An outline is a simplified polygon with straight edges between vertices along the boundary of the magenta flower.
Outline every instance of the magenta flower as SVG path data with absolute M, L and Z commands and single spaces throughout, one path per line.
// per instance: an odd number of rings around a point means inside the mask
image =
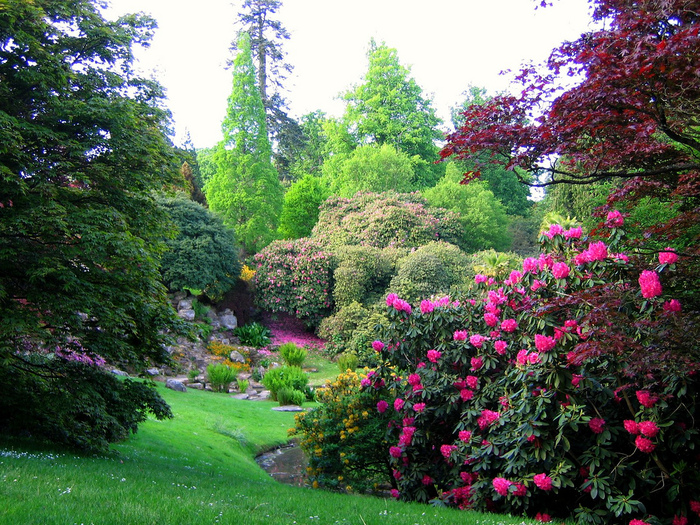
M 645 390 L 636 390 L 636 396 L 640 404 L 646 408 L 651 408 L 655 405 L 658 400 L 658 397 Z
M 568 276 L 570 272 L 570 268 L 566 264 L 562 262 L 556 262 L 552 267 L 552 275 L 557 279 L 564 279 Z
M 467 430 L 463 430 L 459 432 L 459 439 L 463 442 L 467 442 L 471 439 L 472 433 L 472 432 Z
M 432 350 L 428 350 L 427 355 L 429 361 L 433 363 L 437 363 L 438 360 L 441 356 L 441 352 L 433 349 Z
M 453 335 L 453 339 L 456 341 L 463 341 L 467 339 L 468 335 L 467 331 L 465 330 L 457 330 L 459 331 L 455 331 Z
M 554 348 L 556 341 L 554 337 L 541 335 L 542 334 L 535 334 L 535 346 L 539 352 L 547 352 Z
M 393 307 L 398 311 L 403 311 L 407 313 L 408 314 L 410 314 L 412 310 L 410 305 L 407 301 L 400 299 L 397 298 L 393 303 Z
M 529 257 L 523 260 L 523 271 L 526 273 L 536 273 L 538 270 L 538 260 L 531 257 Z
M 509 487 L 513 483 L 508 480 L 504 478 L 500 477 L 493 478 L 492 484 L 494 489 L 499 495 L 503 496 L 507 496 Z
M 460 390 L 460 396 L 462 400 L 463 401 L 468 401 L 472 399 L 475 393 L 471 390 L 465 388 Z
M 682 311 L 681 303 L 676 299 L 672 299 L 663 303 L 663 310 L 672 313 L 678 313 Z
M 433 479 L 428 475 L 424 475 L 422 479 L 422 484 L 426 486 L 430 485 L 433 483 Z
M 532 364 L 536 364 L 540 362 L 540 358 L 539 353 L 535 352 L 531 352 L 533 353 L 528 354 L 527 358 L 529 363 Z
M 640 433 L 640 431 L 639 426 L 637 422 L 633 420 L 624 420 L 623 423 L 625 430 L 631 434 L 636 435 Z
M 388 406 L 388 403 L 384 400 L 380 400 L 377 404 L 377 409 L 379 413 L 384 413 L 386 410 Z
M 474 278 L 475 283 L 477 284 L 484 283 L 488 281 L 488 276 L 481 274 L 476 274 Z
M 624 218 L 618 210 L 615 210 L 608 213 L 606 220 L 606 225 L 611 228 L 616 227 L 614 228 L 621 227 L 624 223 Z
M 384 349 L 385 346 L 383 342 L 379 340 L 376 340 L 372 342 L 372 346 L 375 351 L 380 352 Z
M 500 340 L 496 340 L 498 341 L 495 341 L 494 346 L 496 351 L 499 355 L 503 355 L 507 352 L 506 351 L 508 345 L 506 341 Z
M 528 355 L 528 351 L 525 349 L 521 349 L 518 353 L 516 357 L 516 361 L 518 365 L 523 366 L 527 363 Z
M 371 380 L 367 378 L 363 378 L 361 381 L 361 387 L 365 388 L 370 386 L 371 384 Z
M 445 459 L 447 459 L 451 456 L 452 452 L 456 450 L 458 446 L 445 444 L 440 447 L 440 449 L 441 453 Z
M 401 457 L 402 453 L 402 449 L 401 448 L 396 446 L 392 446 L 389 450 L 390 456 L 397 458 Z
M 509 280 L 512 285 L 517 284 L 522 278 L 522 272 L 515 270 L 511 271 L 511 272 L 509 276 Z
M 429 300 L 422 300 L 420 304 L 420 309 L 422 314 L 426 314 L 431 312 L 434 310 L 434 306 L 435 306 L 433 302 Z
M 482 348 L 483 344 L 486 339 L 485 337 L 479 334 L 475 334 L 470 337 L 470 342 L 473 346 L 477 348 Z
M 514 319 L 505 319 L 501 324 L 501 329 L 506 332 L 513 332 L 517 329 L 518 325 L 516 320 Z
M 661 295 L 662 289 L 658 275 L 655 271 L 643 270 L 638 280 L 641 290 L 642 296 L 647 299 Z
M 602 261 L 606 259 L 608 255 L 607 247 L 603 241 L 597 241 L 599 242 L 590 243 L 587 251 L 589 256 L 590 261 Z
M 564 232 L 564 237 L 567 239 L 580 239 L 583 233 L 582 229 L 579 225 L 578 227 L 571 228 L 565 231 Z
M 421 378 L 419 374 L 414 374 L 409 375 L 407 380 L 410 385 L 414 386 L 421 383 Z
M 557 235 L 563 235 L 564 231 L 562 226 L 558 224 L 551 224 L 548 231 L 544 232 L 544 235 L 548 237 L 550 239 Z
M 396 499 L 398 499 L 400 496 L 400 491 L 399 493 L 398 489 L 391 489 L 391 496 Z
M 394 408 L 397 412 L 401 410 L 402 409 L 404 404 L 404 400 L 400 398 L 396 398 L 394 402 Z
M 386 301 L 386 305 L 390 307 L 392 307 L 394 305 L 394 301 L 398 299 L 398 298 L 397 294 L 391 293 L 387 295 Z
M 666 250 L 659 253 L 658 258 L 660 264 L 674 264 L 678 261 L 678 256 L 672 248 L 666 248 Z
M 655 446 L 651 440 L 641 435 L 636 437 L 635 442 L 636 447 L 642 452 L 648 454 L 652 452 L 655 448 Z
M 474 357 L 470 359 L 471 365 L 471 370 L 475 371 L 480 369 L 483 365 L 483 361 L 482 357 L 478 356 L 479 357 Z
M 645 436 L 651 438 L 655 437 L 659 433 L 659 429 L 656 423 L 652 421 L 641 421 L 638 426 L 640 432 Z
M 631 521 L 630 519 L 629 525 L 650 525 L 649 523 L 639 519 L 632 519 Z
M 413 408 L 416 413 L 420 413 L 424 411 L 426 405 L 424 404 L 426 403 L 415 403 L 413 406 Z
M 543 473 L 534 476 L 533 480 L 536 486 L 541 490 L 548 491 L 552 489 L 552 478 Z
M 470 375 L 471 376 L 467 376 L 466 381 L 467 386 L 470 388 L 475 390 L 478 386 L 478 377 Z
M 500 413 L 489 410 L 483 410 L 480 417 L 478 418 L 477 422 L 479 426 L 482 430 L 496 422 L 500 419 Z
M 488 327 L 495 327 L 498 323 L 498 316 L 493 313 L 485 313 L 484 316 L 484 320 Z
M 600 418 L 592 418 L 589 422 L 589 426 L 592 431 L 596 434 L 600 434 L 603 433 L 605 425 L 606 424 L 604 419 Z

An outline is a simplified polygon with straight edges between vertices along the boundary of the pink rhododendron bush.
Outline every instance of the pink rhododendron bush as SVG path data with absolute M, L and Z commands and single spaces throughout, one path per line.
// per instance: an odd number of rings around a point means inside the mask
M 393 413 L 386 436 L 395 498 L 439 502 L 464 508 L 526 515 L 546 521 L 551 517 L 575 517 L 579 523 L 674 523 L 698 522 L 700 511 L 700 478 L 697 417 L 698 317 L 692 294 L 683 289 L 682 261 L 673 250 L 633 257 L 616 252 L 624 232 L 614 223 L 604 233 L 603 241 L 584 238 L 580 229 L 552 228 L 541 237 L 549 253 L 524 260 L 522 271 L 513 271 L 503 283 L 477 274 L 472 290 L 466 297 L 425 300 L 413 306 L 391 293 L 387 298 L 388 322 L 373 345 L 382 363 L 362 387 L 375 395 L 381 418 Z

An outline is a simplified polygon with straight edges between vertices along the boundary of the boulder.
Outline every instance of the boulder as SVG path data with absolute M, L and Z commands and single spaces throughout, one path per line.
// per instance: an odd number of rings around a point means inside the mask
M 177 309 L 180 310 L 191 310 L 193 309 L 192 300 L 193 299 L 187 298 L 185 299 L 179 300 Z
M 233 362 L 245 363 L 245 357 L 239 352 L 235 350 L 234 350 L 229 354 L 229 359 Z
M 195 317 L 195 311 L 192 309 L 181 309 L 179 310 L 178 311 L 178 316 L 182 318 L 187 321 L 194 321 Z
M 120 376 L 127 377 L 130 375 L 126 372 L 118 369 L 113 369 L 111 372 L 115 375 Z
M 219 321 L 220 325 L 226 329 L 231 330 L 237 328 L 237 318 L 230 309 L 226 309 L 219 317 Z
M 160 370 L 156 368 L 151 368 L 147 370 L 146 369 L 146 373 L 151 376 L 157 376 L 161 374 Z
M 180 381 L 175 379 L 170 378 L 166 380 L 166 385 L 165 383 L 166 388 L 169 388 L 175 391 L 182 392 L 186 392 L 187 390 L 186 386 Z

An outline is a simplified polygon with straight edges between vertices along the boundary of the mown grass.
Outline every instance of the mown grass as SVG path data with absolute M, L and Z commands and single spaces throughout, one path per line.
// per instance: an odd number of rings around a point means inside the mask
M 191 523 L 256 525 L 295 524 L 473 524 L 488 525 L 525 523 L 521 519 L 445 509 L 364 496 L 344 495 L 279 484 L 258 467 L 254 460 L 255 454 L 287 441 L 287 429 L 293 425 L 293 414 L 272 411 L 273 402 L 238 401 L 226 395 L 195 391 L 182 394 L 159 387 L 159 391 L 172 406 L 175 418 L 168 421 L 147 420 L 136 435 L 101 457 L 56 452 L 26 440 L 0 439 L 0 524 L 182 524 Z

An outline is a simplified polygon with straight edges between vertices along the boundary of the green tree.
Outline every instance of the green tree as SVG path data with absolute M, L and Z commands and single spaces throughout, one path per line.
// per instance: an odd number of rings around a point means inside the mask
M 508 231 L 509 220 L 505 208 L 483 182 L 477 182 L 467 185 L 459 184 L 462 176 L 455 166 L 450 165 L 446 174 L 436 186 L 423 191 L 423 195 L 431 206 L 444 208 L 459 213 L 464 237 L 461 245 L 466 251 L 471 252 L 492 248 L 501 251 L 509 249 L 511 241 Z
M 206 183 L 204 190 L 211 209 L 222 214 L 225 223 L 234 229 L 239 240 L 249 252 L 254 253 L 261 249 L 274 239 L 283 202 L 283 190 L 271 160 L 271 146 L 267 135 L 264 110 L 260 94 L 255 84 L 255 70 L 252 62 L 249 37 L 243 33 L 239 43 L 239 53 L 233 64 L 233 86 L 229 101 L 227 113 L 222 125 L 224 138 L 219 144 L 214 155 L 217 170 Z
M 163 91 L 157 83 L 137 77 L 132 68 L 132 46 L 148 42 L 156 22 L 142 15 L 127 15 L 114 22 L 107 22 L 91 0 L 8 0 L 0 3 L 0 264 L 0 379 L 5 387 L 0 400 L 0 432 L 28 432 L 55 442 L 100 449 L 134 431 L 150 410 L 159 418 L 169 416 L 169 409 L 155 391 L 143 383 L 118 380 L 95 365 L 104 360 L 141 369 L 148 364 L 167 362 L 167 332 L 178 327 L 159 276 L 158 255 L 162 251 L 166 220 L 153 198 L 154 191 L 177 184 L 178 170 L 166 132 L 169 115 L 162 108 Z
M 345 120 L 358 144 L 390 144 L 411 157 L 413 163 L 417 182 L 420 187 L 429 187 L 434 185 L 444 172 L 444 166 L 434 163 L 439 157 L 436 142 L 443 138 L 443 134 L 438 128 L 441 122 L 431 104 L 431 100 L 424 97 L 421 88 L 410 75 L 410 69 L 400 64 L 396 49 L 390 48 L 384 44 L 378 45 L 372 40 L 368 54 L 369 66 L 363 82 L 344 94 L 343 98 L 347 102 Z
M 319 207 L 330 194 L 320 179 L 312 175 L 306 175 L 294 182 L 284 196 L 284 203 L 280 218 L 279 233 L 284 239 L 296 239 L 310 236 L 311 232 L 317 222 L 320 211 Z
M 336 164 L 337 175 L 328 177 L 332 193 L 344 197 L 350 197 L 359 191 L 366 191 L 379 193 L 392 190 L 401 193 L 408 193 L 414 189 L 414 172 L 411 160 L 408 155 L 387 144 L 379 146 L 375 144 L 369 144 L 358 147 L 343 161 Z
M 159 205 L 163 207 L 177 228 L 177 234 L 167 241 L 168 250 L 163 254 L 161 268 L 164 282 L 173 292 L 187 288 L 202 290 L 213 300 L 219 299 L 234 286 L 241 269 L 234 234 L 232 230 L 226 228 L 220 218 L 195 202 L 182 197 L 159 199 Z
M 301 127 L 304 138 L 304 142 L 303 147 L 299 149 L 290 167 L 290 170 L 295 178 L 300 178 L 307 174 L 316 175 L 320 175 L 322 166 L 329 152 L 328 138 L 324 130 L 324 126 L 328 119 L 323 111 L 316 111 L 302 116 L 299 123 Z

